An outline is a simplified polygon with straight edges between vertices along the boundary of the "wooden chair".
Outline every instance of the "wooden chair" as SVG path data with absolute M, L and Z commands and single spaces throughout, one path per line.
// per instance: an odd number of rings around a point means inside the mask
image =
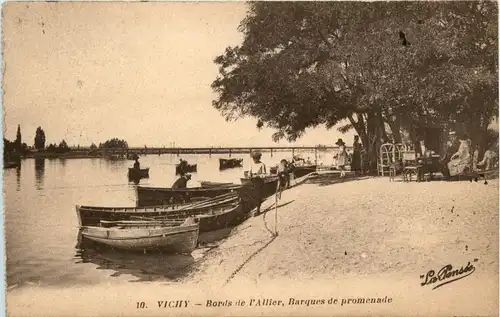
M 402 152 L 403 170 L 402 174 L 404 182 L 411 181 L 413 175 L 416 175 L 415 176 L 418 181 L 419 167 L 417 162 L 416 153 L 416 152 L 412 150 L 406 150 Z
M 394 145 L 389 143 L 386 143 L 381 146 L 379 155 L 379 159 L 377 165 L 378 174 L 385 177 L 385 173 L 390 174 L 390 167 L 393 162 L 394 153 L 395 149 L 394 150 Z

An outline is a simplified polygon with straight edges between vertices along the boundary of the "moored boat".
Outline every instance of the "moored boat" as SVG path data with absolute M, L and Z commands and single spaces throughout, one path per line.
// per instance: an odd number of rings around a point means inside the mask
M 7 168 L 16 168 L 20 166 L 21 164 L 20 162 L 16 161 L 6 161 L 8 162 L 4 162 L 4 166 L 2 167 Z
M 214 210 L 218 210 L 236 204 L 239 199 L 238 194 L 234 192 L 211 199 L 190 203 L 166 206 L 136 207 L 113 207 L 91 206 L 76 206 L 77 218 L 80 226 L 97 226 L 102 221 L 116 221 L 133 220 L 134 217 L 150 218 L 167 217 L 178 219 L 183 219 L 195 215 L 212 212 Z
M 245 213 L 244 206 L 238 202 L 207 209 L 201 209 L 193 210 L 183 213 L 178 213 L 174 212 L 162 216 L 144 217 L 135 215 L 131 217 L 133 219 L 151 221 L 181 221 L 186 219 L 186 214 L 197 219 L 200 227 L 200 232 L 209 232 L 229 227 L 237 224 L 245 218 Z
M 207 198 L 213 198 L 236 190 L 241 186 L 236 184 L 233 186 L 207 187 L 209 188 L 199 187 L 177 189 L 157 187 L 150 187 L 138 186 L 136 189 L 137 197 L 136 206 L 138 207 L 160 205 L 166 205 L 191 201 L 194 198 L 198 198 L 202 197 Z
M 132 179 L 139 178 L 145 178 L 149 177 L 149 168 L 140 169 L 132 168 L 128 168 L 128 177 Z
M 243 159 L 238 159 L 234 158 L 228 159 L 219 158 L 219 168 L 222 169 L 226 169 L 230 168 L 241 167 L 242 165 Z
M 188 173 L 197 172 L 197 164 L 187 164 L 183 166 L 180 165 L 182 164 L 176 164 L 176 175 L 183 175 L 181 174 Z
M 83 238 L 114 248 L 123 250 L 136 251 L 156 250 L 174 253 L 189 254 L 195 249 L 198 241 L 199 229 L 199 224 L 188 219 L 183 223 L 161 223 L 153 221 L 104 222 L 99 226 L 87 226 L 81 228 L 81 234 Z

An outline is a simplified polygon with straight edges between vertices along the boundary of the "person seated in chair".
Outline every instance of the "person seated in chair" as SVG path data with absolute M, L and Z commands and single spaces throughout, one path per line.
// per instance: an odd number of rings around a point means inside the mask
M 450 160 L 447 165 L 449 171 L 449 175 L 452 177 L 457 176 L 464 173 L 468 167 L 470 169 L 471 160 L 469 140 L 467 139 L 465 135 L 460 135 L 459 140 L 460 144 L 457 152 L 456 152 L 451 156 Z
M 457 152 L 459 147 L 459 143 L 455 132 L 450 132 L 449 135 L 449 139 L 446 145 L 445 150 L 443 154 L 440 158 L 440 162 L 441 172 L 444 178 L 448 178 L 451 176 L 450 175 L 448 167 L 448 163 L 450 162 L 452 155 L 456 153 Z
M 483 158 L 480 162 L 477 162 L 477 170 L 484 171 L 486 171 L 495 168 L 497 163 L 498 155 L 493 151 L 488 149 L 488 150 L 484 153 Z

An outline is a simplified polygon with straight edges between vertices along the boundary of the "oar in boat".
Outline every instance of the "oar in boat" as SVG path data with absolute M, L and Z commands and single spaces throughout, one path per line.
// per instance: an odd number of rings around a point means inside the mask
M 238 197 L 236 196 L 239 195 L 235 192 L 230 192 L 232 193 L 227 193 L 219 196 L 196 203 L 185 206 L 178 209 L 176 209 L 176 211 L 180 211 L 188 209 L 200 208 L 207 207 L 214 204 L 218 203 L 222 203 L 226 200 L 229 202 L 233 200 Z
M 185 221 L 183 220 L 169 220 L 163 221 L 153 220 L 140 220 L 136 221 L 132 220 L 124 221 L 109 221 L 101 220 L 100 223 L 105 225 L 112 226 L 121 226 L 119 227 L 128 226 L 150 226 L 154 225 L 171 226 L 175 226 L 180 225 Z

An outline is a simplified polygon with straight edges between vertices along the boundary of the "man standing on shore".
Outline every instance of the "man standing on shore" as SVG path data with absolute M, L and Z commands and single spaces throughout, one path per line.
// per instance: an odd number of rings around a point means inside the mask
M 260 214 L 260 208 L 263 198 L 263 193 L 265 182 L 264 178 L 267 173 L 266 165 L 261 161 L 262 154 L 260 151 L 256 151 L 251 153 L 252 161 L 250 164 L 248 171 L 248 177 L 250 178 L 255 190 L 256 194 L 256 202 L 257 208 L 254 216 Z

